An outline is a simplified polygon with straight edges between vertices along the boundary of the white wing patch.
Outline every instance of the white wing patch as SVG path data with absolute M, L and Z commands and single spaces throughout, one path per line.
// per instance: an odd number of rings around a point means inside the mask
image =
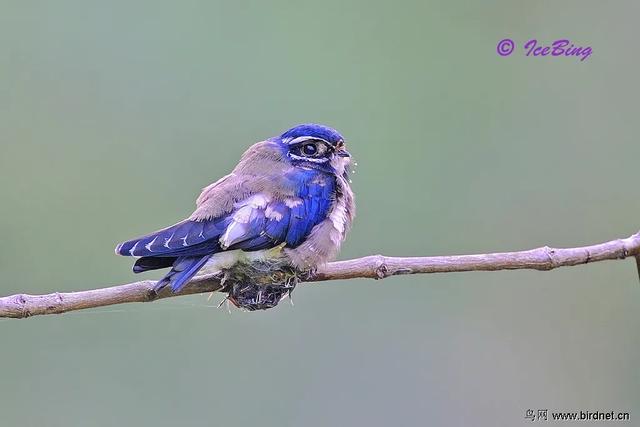
M 176 232 L 172 233 L 170 237 L 166 239 L 163 245 L 163 246 L 169 249 L 171 249 L 169 245 L 170 242 L 173 238 L 175 234 L 175 233 Z
M 134 256 L 134 254 L 135 250 L 139 243 L 139 241 L 137 241 L 134 245 L 129 251 L 130 255 L 133 256 Z
M 253 208 L 265 208 L 267 204 L 271 201 L 271 198 L 263 194 L 256 194 L 241 202 L 237 202 L 234 206 L 237 208 L 245 206 L 250 206 Z
M 158 236 L 155 236 L 153 240 L 146 244 L 145 247 L 148 251 L 153 252 L 153 249 L 152 251 L 151 247 L 155 242 L 157 240 Z
M 303 203 L 302 199 L 298 198 L 289 198 L 284 200 L 285 205 L 289 208 L 294 208 L 302 204 Z
M 268 219 L 277 221 L 281 221 L 283 218 L 283 214 L 274 209 L 273 209 L 272 205 L 267 205 L 266 209 L 265 210 L 265 217 Z
M 219 240 L 221 247 L 226 249 L 232 245 L 245 239 L 250 231 L 250 222 L 258 217 L 258 215 L 266 215 L 265 209 L 271 200 L 268 196 L 261 194 L 256 194 L 240 202 L 234 204 L 236 210 L 233 215 L 232 220 Z

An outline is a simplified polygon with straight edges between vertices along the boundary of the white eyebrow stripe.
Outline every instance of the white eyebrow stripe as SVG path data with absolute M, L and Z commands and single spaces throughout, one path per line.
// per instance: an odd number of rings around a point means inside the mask
M 303 136 L 295 138 L 284 140 L 285 143 L 290 145 L 295 144 L 301 143 L 305 141 L 312 140 L 322 141 L 323 142 L 330 145 L 330 143 L 322 138 L 310 136 Z
M 320 158 L 304 157 L 298 156 L 294 154 L 290 153 L 288 155 L 292 158 L 299 160 L 307 161 L 315 163 L 323 163 L 328 161 L 331 159 L 325 158 Z

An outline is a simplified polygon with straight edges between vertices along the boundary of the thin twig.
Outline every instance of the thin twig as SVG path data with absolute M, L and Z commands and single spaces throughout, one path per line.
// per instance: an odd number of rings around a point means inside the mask
M 590 246 L 560 249 L 545 247 L 524 251 L 468 255 L 421 257 L 391 257 L 376 255 L 344 261 L 332 262 L 321 268 L 311 276 L 301 280 L 308 282 L 361 278 L 382 279 L 389 276 L 409 274 L 530 269 L 546 271 L 560 267 L 577 265 L 607 260 L 622 259 L 630 256 L 640 258 L 640 232 L 625 239 L 618 239 Z M 172 294 L 167 288 L 158 295 L 153 291 L 154 281 L 143 281 L 122 285 L 86 291 L 40 295 L 19 294 L 0 298 L 0 317 L 23 318 L 39 315 L 64 313 L 70 311 L 133 302 L 148 302 L 164 298 L 190 294 L 218 291 L 221 287 L 218 276 L 213 275 L 195 277 L 180 293 Z

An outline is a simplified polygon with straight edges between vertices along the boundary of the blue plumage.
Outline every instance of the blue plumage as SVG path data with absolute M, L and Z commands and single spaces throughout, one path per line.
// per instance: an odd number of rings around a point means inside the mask
M 272 209 L 275 217 L 268 221 L 265 226 L 265 234 L 274 240 L 273 242 L 282 241 L 282 236 L 286 236 L 290 223 L 291 209 L 286 206 L 284 202 L 279 201 L 273 203 L 273 207 Z M 279 217 L 282 219 L 277 219 Z
M 191 217 L 174 225 L 142 237 L 121 243 L 115 250 L 120 255 L 140 257 L 132 268 L 135 273 L 169 267 L 173 269 L 155 286 L 158 291 L 169 284 L 174 292 L 179 291 L 216 253 L 228 250 L 258 251 L 275 247 L 284 243 L 286 248 L 294 249 L 302 245 L 310 235 L 313 228 L 326 221 L 339 195 L 345 191 L 338 189 L 338 181 L 344 173 L 344 164 L 348 164 L 348 154 L 343 148 L 343 138 L 337 131 L 321 125 L 305 124 L 291 129 L 280 136 L 257 144 L 247 152 L 234 172 L 206 189 L 198 202 L 198 208 Z M 264 162 L 271 157 L 285 164 L 284 173 Z M 335 170 L 335 164 L 342 165 L 342 170 Z M 329 248 L 324 252 L 334 251 Z M 351 214 L 345 210 L 344 215 Z M 337 243 L 330 239 L 332 245 Z
M 208 254 L 210 255 L 191 257 L 180 257 L 175 260 L 171 271 L 157 283 L 155 288 L 158 290 L 169 284 L 170 284 L 173 292 L 179 292 L 184 286 L 206 263 L 213 254 Z
M 135 264 L 133 271 L 137 273 L 145 271 L 173 266 L 172 271 L 156 285 L 160 288 L 170 283 L 174 292 L 179 291 L 186 282 L 204 265 L 211 255 L 222 250 L 219 240 L 233 219 L 237 209 L 221 217 L 202 221 L 186 220 L 152 234 L 122 243 L 116 250 L 119 255 L 142 256 Z M 296 180 L 298 184 L 296 195 L 300 198 L 295 202 L 272 201 L 263 208 L 254 209 L 250 220 L 245 224 L 246 232 L 235 243 L 228 247 L 229 250 L 239 249 L 249 251 L 268 249 L 285 242 L 287 247 L 296 248 L 316 225 L 325 219 L 331 203 L 331 197 L 335 184 L 333 179 L 323 178 L 320 173 L 313 169 L 293 172 L 289 178 Z M 268 208 L 273 218 L 267 218 L 265 214 Z
M 116 253 L 127 256 L 151 256 L 158 257 L 183 255 L 184 256 L 204 254 L 209 253 L 211 248 L 211 241 L 220 236 L 228 222 L 222 217 L 221 219 L 201 221 L 186 220 L 174 225 L 143 237 L 122 243 L 116 249 Z
M 287 131 L 280 136 L 279 139 L 293 139 L 307 136 L 323 140 L 335 146 L 338 142 L 343 141 L 342 135 L 334 129 L 326 126 L 311 123 L 299 125 Z

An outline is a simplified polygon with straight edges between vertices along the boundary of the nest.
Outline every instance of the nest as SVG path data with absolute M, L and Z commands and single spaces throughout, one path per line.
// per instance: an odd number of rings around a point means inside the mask
M 220 291 L 228 294 L 227 299 L 237 307 L 248 311 L 263 310 L 272 308 L 292 293 L 299 281 L 299 272 L 288 264 L 281 261 L 266 260 L 248 263 L 240 262 L 230 268 L 222 269 L 223 277 L 222 281 L 223 287 Z

